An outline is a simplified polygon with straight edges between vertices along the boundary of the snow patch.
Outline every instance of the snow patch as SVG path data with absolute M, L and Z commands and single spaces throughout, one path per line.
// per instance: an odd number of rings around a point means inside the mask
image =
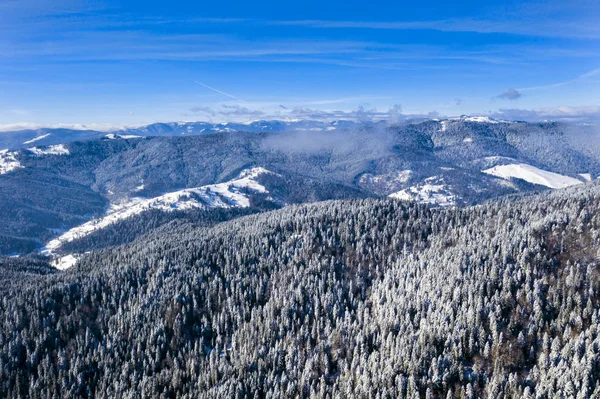
M 450 191 L 441 178 L 434 176 L 426 179 L 421 183 L 394 193 L 390 194 L 389 197 L 408 201 L 415 201 L 420 203 L 441 206 L 454 206 L 459 198 Z
M 5 174 L 19 168 L 24 168 L 20 163 L 15 156 L 15 152 L 10 152 L 6 149 L 4 150 L 0 150 L 0 175 Z
M 451 118 L 441 121 L 441 127 L 439 131 L 442 132 L 446 131 L 450 122 L 457 121 L 494 124 L 503 123 L 513 123 L 508 121 L 502 120 L 496 120 L 491 118 L 487 116 L 462 116 L 457 118 Z M 465 141 L 469 139 L 468 137 L 464 142 L 472 142 L 470 141 Z
M 41 148 L 35 147 L 28 148 L 28 152 L 29 151 L 37 155 L 69 155 L 70 153 L 68 149 L 62 144 L 57 145 L 53 145 L 46 147 Z
M 27 141 L 23 142 L 23 144 L 30 144 L 35 142 L 39 140 L 41 140 L 51 135 L 49 134 L 51 133 L 47 133 L 40 136 L 38 136 L 34 138 Z
M 61 270 L 65 270 L 73 266 L 77 263 L 78 259 L 75 255 L 71 254 L 65 256 L 59 257 L 55 259 L 51 262 L 51 265 L 57 269 Z
M 109 133 L 104 136 L 105 138 L 113 140 L 118 139 L 131 139 L 142 138 L 142 136 L 136 135 L 127 135 L 125 134 L 121 135 L 113 133 Z
M 514 178 L 518 178 L 533 184 L 542 185 L 553 189 L 562 188 L 578 184 L 582 184 L 581 180 L 567 176 L 562 175 L 544 170 L 538 168 L 527 164 L 508 164 L 493 167 L 482 171 L 485 173 L 505 179 Z
M 448 125 L 448 121 L 446 120 L 442 121 L 441 122 L 441 126 L 440 131 L 443 132 L 447 130 Z
M 578 175 L 581 176 L 585 181 L 589 181 L 588 182 L 593 180 L 591 174 L 589 173 L 582 173 Z
M 469 116 L 471 117 L 466 117 L 462 118 L 462 120 L 470 122 L 484 123 L 488 123 L 495 124 L 500 123 L 500 122 L 490 118 L 491 117 L 485 116 Z

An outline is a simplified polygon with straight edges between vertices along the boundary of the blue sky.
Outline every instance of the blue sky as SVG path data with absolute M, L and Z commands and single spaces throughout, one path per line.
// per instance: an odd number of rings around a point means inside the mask
M 150 1 L 0 0 L 0 128 L 81 124 L 96 127 L 145 124 L 160 121 L 205 120 L 219 122 L 279 118 L 402 118 L 419 115 L 444 116 L 479 114 L 508 119 L 557 119 L 587 121 L 600 119 L 600 6 L 597 1 L 464 1 L 459 4 L 446 1 L 276 2 L 156 2 Z

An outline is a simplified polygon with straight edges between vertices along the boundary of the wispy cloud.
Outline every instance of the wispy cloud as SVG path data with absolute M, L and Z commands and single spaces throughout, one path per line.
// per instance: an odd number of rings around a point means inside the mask
M 390 46 L 369 42 L 337 40 L 293 39 L 266 39 L 261 41 L 241 39 L 233 35 L 217 34 L 164 34 L 158 35 L 140 31 L 95 31 L 91 32 L 67 32 L 51 34 L 43 38 L 29 38 L 7 41 L 0 39 L 0 54 L 6 59 L 46 61 L 114 61 L 159 60 L 183 61 L 188 60 L 208 61 L 213 60 L 248 60 L 277 61 L 282 57 L 297 56 L 301 57 L 322 56 L 331 58 L 336 56 L 347 57 L 353 54 L 375 54 L 379 51 L 388 51 Z
M 600 76 L 600 68 L 597 68 L 580 75 L 572 79 L 560 82 L 547 84 L 548 85 L 542 85 L 529 87 L 525 87 L 516 89 L 520 92 L 525 92 L 543 90 L 557 88 L 580 82 L 588 79 L 593 77 Z
M 573 46 L 567 48 L 545 45 L 529 46 L 522 44 L 499 45 L 465 48 L 447 45 L 395 43 L 391 41 L 327 39 L 317 38 L 309 30 L 313 28 L 394 29 L 401 30 L 430 29 L 443 31 L 508 32 L 520 24 L 531 30 L 533 24 L 520 21 L 503 22 L 484 20 L 458 20 L 382 22 L 307 20 L 272 21 L 230 18 L 168 18 L 141 16 L 111 16 L 105 13 L 83 13 L 61 18 L 35 18 L 25 21 L 19 18 L 0 25 L 0 54 L 7 59 L 35 59 L 49 62 L 80 61 L 187 60 L 206 61 L 216 60 L 239 61 L 290 62 L 318 63 L 352 67 L 397 70 L 432 67 L 431 63 L 415 66 L 415 61 L 443 60 L 449 63 L 459 61 L 503 65 L 523 64 L 533 59 L 546 59 L 559 56 L 596 57 L 598 52 L 590 51 L 589 47 Z M 267 27 L 299 26 L 310 29 L 291 38 L 278 37 L 277 33 L 256 40 L 245 39 L 234 32 L 240 24 Z M 535 23 L 552 32 L 575 32 L 587 24 L 577 24 L 576 28 L 566 29 L 560 27 L 549 29 L 547 24 Z M 159 34 L 151 29 L 145 29 L 145 24 L 164 25 Z M 600 29 L 593 23 L 591 29 L 600 36 Z M 183 34 L 180 28 L 182 24 L 189 27 Z
M 71 112 L 87 98 L 90 103 L 109 102 L 115 110 L 109 118 L 131 118 L 120 116 L 127 109 L 149 110 L 136 115 L 136 121 L 169 115 L 176 117 L 185 111 L 191 116 L 224 120 L 266 118 L 310 118 L 371 120 L 408 118 L 406 109 L 387 109 L 400 99 L 416 113 L 429 109 L 464 113 L 489 112 L 520 98 L 531 107 L 557 104 L 557 97 L 576 105 L 594 102 L 600 68 L 577 75 L 582 65 L 598 68 L 600 56 L 596 50 L 600 34 L 598 1 L 582 0 L 576 3 L 540 0 L 510 8 L 485 7 L 487 14 L 464 6 L 429 14 L 426 20 L 409 20 L 419 13 L 410 11 L 403 14 L 364 12 L 364 20 L 350 20 L 355 13 L 335 13 L 341 20 L 318 19 L 288 20 L 290 13 L 272 13 L 273 20 L 249 18 L 217 18 L 221 13 L 199 8 L 136 11 L 134 7 L 119 8 L 118 2 L 75 0 L 38 1 L 32 0 L 0 0 L 0 91 L 8 93 L 0 104 L 5 109 L 31 108 L 61 123 L 59 116 Z M 530 118 L 550 118 L 548 109 L 501 111 Z M 4 122 L 20 121 L 31 117 L 2 113 Z M 296 99 L 273 97 L 283 92 L 296 93 Z M 565 94 L 552 97 L 535 92 L 558 88 L 550 94 Z M 258 104 L 259 98 L 272 100 L 273 104 Z M 405 20 L 389 20 L 392 14 Z M 102 9 L 102 4 L 112 4 L 111 8 Z M 567 81 L 556 76 L 572 76 Z
M 272 24 L 277 25 L 299 26 L 316 28 L 361 29 L 402 30 L 434 30 L 446 32 L 502 33 L 506 34 L 553 37 L 600 39 L 600 27 L 592 20 L 586 22 L 582 21 L 569 21 L 557 20 L 553 21 L 529 19 L 523 20 L 516 19 L 512 20 L 500 20 L 463 18 L 459 19 L 432 20 L 426 21 L 405 21 L 387 22 L 363 21 L 304 20 L 271 21 Z

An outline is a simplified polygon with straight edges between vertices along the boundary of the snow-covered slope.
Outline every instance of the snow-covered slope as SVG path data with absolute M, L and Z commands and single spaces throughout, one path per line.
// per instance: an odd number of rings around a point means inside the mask
M 540 169 L 530 165 L 521 163 L 519 164 L 515 164 L 499 165 L 482 171 L 485 173 L 506 179 L 513 178 L 521 179 L 533 184 L 542 185 L 551 188 L 562 188 L 582 183 L 581 181 L 575 178 Z
M 87 222 L 68 231 L 47 243 L 41 252 L 48 255 L 53 255 L 63 244 L 85 236 L 120 221 L 149 210 L 173 211 L 178 210 L 219 208 L 244 208 L 250 206 L 250 193 L 268 193 L 265 187 L 256 180 L 261 175 L 274 173 L 259 167 L 244 170 L 236 179 L 227 182 L 180 190 L 149 199 L 139 198 L 132 198 L 127 202 L 112 206 L 105 216 Z
M 0 150 L 0 175 L 5 174 L 18 168 L 21 168 L 22 166 L 15 156 L 14 152 L 10 152 L 7 150 Z
M 48 133 L 36 137 L 32 139 L 28 140 L 22 143 L 25 144 L 31 144 L 35 142 L 43 139 L 50 136 L 50 133 Z

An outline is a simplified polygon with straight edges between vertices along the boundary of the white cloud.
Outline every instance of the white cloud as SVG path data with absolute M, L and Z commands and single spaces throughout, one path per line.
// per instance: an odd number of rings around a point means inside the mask
M 391 22 L 357 21 L 307 20 L 292 20 L 271 22 L 272 24 L 318 28 L 369 29 L 394 30 L 436 30 L 446 32 L 504 33 L 533 36 L 579 38 L 587 38 L 596 39 L 600 38 L 600 31 L 595 20 L 576 19 L 572 20 L 563 19 L 529 18 L 497 20 L 493 19 L 457 18 L 452 19 L 421 21 L 395 21 Z

